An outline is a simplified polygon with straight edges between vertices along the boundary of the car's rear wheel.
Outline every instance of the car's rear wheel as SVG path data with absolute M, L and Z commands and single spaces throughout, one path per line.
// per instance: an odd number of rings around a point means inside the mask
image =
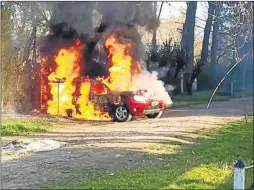
M 126 106 L 120 106 L 116 107 L 116 108 L 114 112 L 114 121 L 121 122 L 130 121 L 132 117 L 131 113 L 129 111 Z
M 152 114 L 147 114 L 146 116 L 149 118 L 160 118 L 163 112 L 162 109 L 160 112 Z

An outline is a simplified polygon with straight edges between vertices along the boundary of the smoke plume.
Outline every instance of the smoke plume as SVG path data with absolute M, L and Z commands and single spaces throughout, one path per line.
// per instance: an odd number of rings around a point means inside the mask
M 103 47 L 106 39 L 115 28 L 120 28 L 121 31 L 115 31 L 121 41 L 131 43 L 133 48 L 133 58 L 138 61 L 143 59 L 145 56 L 145 49 L 141 41 L 141 38 L 135 26 L 136 25 L 144 26 L 148 29 L 151 29 L 159 25 L 158 19 L 153 19 L 152 8 L 152 4 L 148 2 L 139 3 L 135 2 L 98 2 L 98 4 L 91 2 L 59 2 L 53 4 L 53 12 L 50 19 L 49 28 L 49 35 L 40 39 L 40 47 L 41 55 L 47 57 L 53 57 L 60 47 L 63 48 L 75 43 L 77 39 L 83 44 L 85 44 L 84 54 L 82 58 L 83 66 L 83 74 L 92 78 L 95 78 L 101 76 L 107 77 L 108 74 L 107 55 Z M 92 9 L 96 9 L 99 13 L 103 15 L 100 26 L 94 30 L 92 20 Z M 54 63 L 47 61 L 48 67 L 54 67 Z M 97 60 L 96 64 L 93 60 Z
M 131 86 L 130 90 L 135 92 L 136 91 L 140 89 L 142 89 L 147 90 L 148 94 L 152 97 L 157 99 L 164 100 L 164 101 L 168 107 L 169 106 L 172 104 L 172 101 L 169 95 L 164 86 L 163 82 L 160 80 L 158 80 L 158 73 L 156 72 L 149 73 L 148 71 L 145 71 L 140 74 L 134 77 L 133 82 Z
M 103 17 L 102 21 L 105 26 L 114 25 L 118 23 L 127 24 L 133 24 L 146 27 L 149 30 L 159 27 L 159 20 L 153 16 L 153 8 L 151 2 L 88 2 L 58 2 L 53 4 L 53 13 L 50 20 L 52 33 L 54 30 L 54 26 L 65 23 L 61 31 L 66 32 L 70 30 L 70 28 L 74 29 L 79 35 L 84 35 L 93 36 L 94 33 L 93 28 L 92 18 L 93 14 L 93 9 L 98 11 Z

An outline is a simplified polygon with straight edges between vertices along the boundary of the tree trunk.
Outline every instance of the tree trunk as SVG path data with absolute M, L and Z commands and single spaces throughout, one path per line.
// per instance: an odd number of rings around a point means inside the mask
M 208 10 L 208 15 L 206 23 L 204 30 L 204 33 L 202 47 L 200 63 L 201 69 L 206 63 L 207 65 L 208 53 L 209 39 L 210 37 L 211 29 L 213 18 L 215 7 L 215 6 L 214 2 L 208 2 L 209 7 Z M 198 77 L 197 75 L 196 78 Z M 195 79 L 194 77 L 194 79 L 193 82 Z
M 186 57 L 186 45 L 187 33 L 187 29 L 186 29 L 188 24 L 187 20 L 187 16 L 185 19 L 185 23 L 183 25 L 182 33 L 181 48 L 182 55 L 183 55 L 185 59 Z M 184 91 L 184 86 L 183 88 L 184 80 L 184 75 L 183 68 L 180 72 L 180 93 L 182 94 Z
M 202 47 L 200 63 L 201 65 L 205 65 L 207 63 L 208 53 L 209 40 L 211 29 L 213 18 L 215 7 L 214 2 L 208 2 L 209 6 L 208 11 L 208 16 L 205 27 L 204 32 L 203 42 Z
M 188 24 L 187 19 L 188 19 L 186 15 L 185 22 L 183 25 L 182 33 L 181 46 L 181 51 L 185 53 L 184 54 L 186 53 L 186 47 L 187 33 L 187 29 L 188 25 L 187 27 Z
M 36 66 L 35 66 L 37 62 L 36 60 L 37 56 L 37 38 L 36 40 L 37 32 L 37 27 L 35 23 L 33 30 L 33 48 L 32 65 L 33 67 L 31 68 L 32 72 L 31 74 L 34 75 L 33 79 L 30 78 L 32 83 L 30 87 L 30 94 L 32 94 L 30 98 L 31 98 L 32 110 L 37 109 L 37 108 L 36 104 L 41 101 L 39 100 L 40 101 L 36 100 L 41 96 L 38 97 L 38 93 L 40 96 L 40 92 L 38 87 L 36 91 L 36 84 L 35 82 L 37 78 L 37 81 L 39 77 L 40 76 L 36 75 Z
M 187 36 L 187 30 L 189 22 L 188 23 L 189 16 L 188 18 L 186 14 L 184 25 L 183 23 L 183 26 L 182 31 L 181 46 L 181 54 L 184 58 L 185 61 L 186 59 L 186 52 Z M 183 93 L 184 91 L 183 85 L 184 83 L 184 73 L 182 68 L 179 72 L 180 72 L 180 93 Z M 177 71 L 175 76 L 176 77 L 178 72 Z M 188 3 L 186 3 L 187 5 L 188 7 Z
M 187 22 L 188 24 L 186 28 L 187 32 L 187 36 L 186 41 L 187 39 L 186 50 L 186 59 L 187 63 L 186 68 L 186 82 L 188 93 L 188 95 L 192 95 L 192 86 L 191 79 L 193 70 L 194 62 L 194 39 L 195 21 L 196 14 L 197 2 L 192 1 L 194 2 L 188 2 L 187 12 L 186 17 L 186 19 L 185 23 Z
M 219 28 L 219 19 L 218 21 L 219 13 L 219 5 L 220 4 L 216 3 L 215 8 L 215 15 L 216 17 L 214 18 L 213 29 L 212 43 L 211 50 L 211 65 L 213 79 L 215 77 L 217 61 L 218 45 Z

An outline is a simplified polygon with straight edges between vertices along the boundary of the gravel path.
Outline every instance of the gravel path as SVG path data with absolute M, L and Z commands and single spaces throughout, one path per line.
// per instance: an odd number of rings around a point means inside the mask
M 67 142 L 69 145 L 60 149 L 51 151 L 32 154 L 19 155 L 15 154 L 2 156 L 2 166 L 1 170 L 2 176 L 2 188 L 35 188 L 46 183 L 69 178 L 73 178 L 82 180 L 88 178 L 99 175 L 112 175 L 117 171 L 123 169 L 130 169 L 158 163 L 163 159 L 163 155 L 154 153 L 161 153 L 156 148 L 157 145 L 165 144 L 172 147 L 172 149 L 177 148 L 185 144 L 193 143 L 199 132 L 220 127 L 230 121 L 236 120 L 244 116 L 244 104 L 245 106 L 245 112 L 250 115 L 253 115 L 253 97 L 242 99 L 234 99 L 224 102 L 214 102 L 208 110 L 205 109 L 206 105 L 197 105 L 169 111 L 165 112 L 162 118 L 157 120 L 139 119 L 130 122 L 122 123 L 99 122 L 74 121 L 62 119 L 58 122 L 58 127 L 51 132 L 38 134 L 32 134 L 25 137 L 19 137 L 19 139 L 50 139 Z M 3 118 L 11 117 L 4 114 Z

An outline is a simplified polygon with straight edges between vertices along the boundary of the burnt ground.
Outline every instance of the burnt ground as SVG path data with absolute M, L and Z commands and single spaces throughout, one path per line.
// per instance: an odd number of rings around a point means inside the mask
M 65 119 L 59 119 L 57 128 L 50 132 L 37 134 L 31 134 L 25 137 L 17 137 L 22 139 L 50 139 L 67 142 L 70 144 L 58 150 L 31 154 L 21 155 L 14 154 L 10 155 L 6 154 L 2 155 L 2 166 L 1 170 L 2 176 L 2 188 L 35 188 L 47 183 L 53 182 L 57 180 L 66 180 L 66 186 L 72 179 L 79 180 L 108 175 L 112 175 L 117 171 L 125 169 L 132 169 L 158 163 L 162 161 L 164 156 L 174 152 L 186 144 L 194 143 L 199 133 L 216 128 L 221 127 L 225 124 L 231 121 L 243 118 L 244 114 L 244 110 L 249 115 L 253 115 L 253 97 L 243 99 L 233 99 L 229 101 L 212 103 L 210 108 L 206 110 L 206 105 L 198 105 L 185 107 L 178 109 L 166 111 L 161 119 L 154 120 L 150 119 L 139 119 L 129 122 L 123 123 L 80 121 L 73 121 Z M 12 137 L 3 140 L 8 141 L 18 138 Z M 8 115 L 3 115 L 3 119 L 8 117 Z

